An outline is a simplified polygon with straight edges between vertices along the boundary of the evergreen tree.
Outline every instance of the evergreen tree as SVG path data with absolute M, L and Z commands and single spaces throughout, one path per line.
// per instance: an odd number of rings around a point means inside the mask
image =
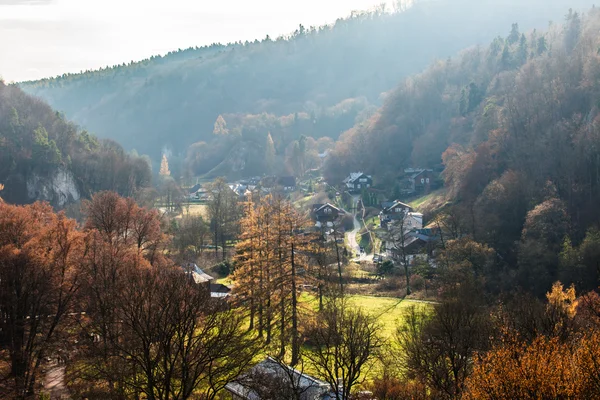
M 169 169 L 169 166 L 167 156 L 164 154 L 163 154 L 161 162 L 160 170 L 159 171 L 159 175 L 164 177 L 172 175 Z

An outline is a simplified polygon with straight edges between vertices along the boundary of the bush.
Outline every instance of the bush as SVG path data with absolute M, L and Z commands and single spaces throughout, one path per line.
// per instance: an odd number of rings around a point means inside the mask
M 233 272 L 235 268 L 235 265 L 228 260 L 227 260 L 218 264 L 213 267 L 213 271 L 220 275 L 221 276 L 227 276 Z
M 394 264 L 391 260 L 387 260 L 382 263 L 378 264 L 377 269 L 378 274 L 383 276 L 390 275 L 394 272 Z
M 405 278 L 401 277 L 390 277 L 385 279 L 380 283 L 378 284 L 377 289 L 379 291 L 384 291 L 388 292 L 390 291 L 405 290 L 406 286 Z
M 429 398 L 427 394 L 427 388 L 422 384 L 416 381 L 404 381 L 397 378 L 383 376 L 383 378 L 376 378 L 370 386 L 374 398 L 378 399 L 393 400 L 403 400 L 408 399 L 417 400 Z
M 350 231 L 354 229 L 354 220 L 352 215 L 348 214 L 346 214 L 342 219 L 341 224 L 345 231 Z
M 424 278 L 419 275 L 412 275 L 410 278 L 411 285 L 411 289 L 414 291 L 419 291 L 423 290 L 425 286 L 425 282 Z

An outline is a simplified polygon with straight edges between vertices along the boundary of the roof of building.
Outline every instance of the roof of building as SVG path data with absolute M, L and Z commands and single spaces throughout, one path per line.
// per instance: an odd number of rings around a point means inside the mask
M 196 284 L 211 282 L 215 278 L 207 274 L 194 263 L 189 263 L 181 267 L 192 276 Z
M 342 182 L 347 183 L 352 183 L 356 181 L 358 179 L 363 176 L 365 176 L 370 179 L 371 179 L 371 175 L 367 175 L 362 172 L 357 172 L 355 173 L 350 173 L 350 175 Z
M 337 207 L 329 203 L 325 203 L 327 204 L 318 205 L 321 206 L 317 208 L 313 208 L 314 212 L 317 213 L 323 210 L 328 207 L 331 208 L 339 213 L 342 213 L 343 211 Z
M 410 175 L 409 179 L 414 179 L 420 175 L 425 172 L 433 172 L 433 170 L 431 169 L 417 168 L 408 168 L 404 170 L 405 175 Z
M 210 289 L 211 293 L 228 293 L 232 290 L 227 286 L 219 283 L 212 283 L 211 281 L 210 285 Z
M 382 202 L 381 204 L 381 208 L 385 210 L 386 209 L 390 208 L 394 203 L 393 201 L 388 201 L 386 202 Z
M 305 390 L 311 388 L 316 388 L 321 392 L 320 399 L 330 399 L 330 385 L 303 372 L 295 369 L 287 365 L 283 365 L 270 357 L 267 358 L 252 368 L 245 376 L 251 376 L 252 373 L 259 373 L 264 379 L 266 375 L 286 382 L 289 378 L 291 373 L 296 383 L 301 390 Z M 245 400 L 260 400 L 259 394 L 251 388 L 244 385 L 244 376 L 237 381 L 229 382 L 224 388 Z
M 390 210 L 399 207 L 403 208 L 407 208 L 410 210 L 414 209 L 409 205 L 398 200 L 397 200 L 393 202 L 392 202 L 390 206 L 385 209 L 386 210 Z
M 187 190 L 191 194 L 193 194 L 197 192 L 201 189 L 201 184 L 197 184 Z

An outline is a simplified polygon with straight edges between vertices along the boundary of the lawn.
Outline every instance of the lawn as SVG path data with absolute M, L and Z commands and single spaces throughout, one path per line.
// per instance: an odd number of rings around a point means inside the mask
M 198 204 L 190 203 L 188 206 L 187 204 L 182 207 L 183 209 L 183 213 L 184 215 L 189 213 L 189 215 L 194 216 L 200 215 L 201 216 L 205 218 L 208 216 L 208 206 L 205 204 Z
M 360 296 L 358 295 L 349 297 L 351 302 L 362 309 L 366 313 L 375 317 L 382 328 L 381 332 L 384 338 L 390 338 L 394 335 L 397 325 L 402 322 L 406 311 L 412 306 L 425 310 L 431 307 L 431 304 L 412 300 L 405 300 L 398 298 L 367 296 Z
M 397 325 L 402 322 L 406 312 L 412 306 L 425 311 L 431 307 L 431 303 L 424 302 L 413 300 L 405 300 L 401 298 L 383 297 L 360 295 L 348 296 L 351 304 L 361 308 L 366 313 L 376 318 L 377 322 L 381 325 L 381 333 L 383 338 L 387 340 L 392 338 L 396 330 Z M 317 299 L 314 295 L 304 292 L 300 297 L 300 302 L 313 309 L 316 310 L 318 304 Z

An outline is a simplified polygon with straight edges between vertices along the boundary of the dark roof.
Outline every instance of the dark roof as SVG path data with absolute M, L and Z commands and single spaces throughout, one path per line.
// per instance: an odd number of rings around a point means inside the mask
M 289 187 L 295 187 L 296 185 L 296 178 L 293 176 L 281 176 L 283 177 L 279 177 L 277 181 L 280 186 Z
M 271 357 L 266 357 L 268 358 L 259 363 L 249 370 L 246 374 L 231 382 L 227 383 L 225 389 L 230 392 L 243 399 L 250 400 L 260 400 L 259 395 L 252 387 L 253 374 L 255 379 L 268 379 L 272 378 L 273 382 L 283 384 L 289 381 L 289 376 L 292 375 L 295 383 L 303 392 L 300 397 L 302 400 L 315 399 L 327 399 L 331 398 L 330 386 L 325 382 L 317 379 L 309 375 L 302 371 L 297 370 L 289 366 L 280 364 Z
M 369 175 L 364 174 L 366 173 L 361 172 L 357 172 L 355 173 L 351 173 L 344 181 L 344 183 L 353 183 L 360 178 L 364 176 L 368 178 L 368 179 L 372 179 L 373 178 Z
M 425 172 L 431 172 L 434 170 L 428 169 L 419 169 L 415 171 L 414 172 L 410 178 L 413 179 L 417 178 L 417 177 Z
M 197 184 L 195 185 L 189 189 L 189 193 L 192 194 L 196 193 L 201 187 L 201 184 Z
M 211 281 L 210 286 L 210 292 L 213 293 L 228 293 L 232 290 L 230 288 L 225 285 L 218 283 L 212 283 Z
M 327 203 L 323 205 L 314 211 L 318 213 L 319 212 L 326 208 L 328 206 L 333 209 L 340 213 L 342 212 L 342 210 L 336 207 L 329 203 Z
M 387 202 L 382 202 L 381 204 L 381 208 L 385 210 L 391 207 L 394 203 L 395 202 L 391 202 L 389 201 Z
M 399 206 L 403 208 L 407 208 L 410 210 L 414 209 L 409 205 L 400 201 L 396 200 L 398 201 L 395 201 L 388 207 L 384 210 L 391 210 Z

